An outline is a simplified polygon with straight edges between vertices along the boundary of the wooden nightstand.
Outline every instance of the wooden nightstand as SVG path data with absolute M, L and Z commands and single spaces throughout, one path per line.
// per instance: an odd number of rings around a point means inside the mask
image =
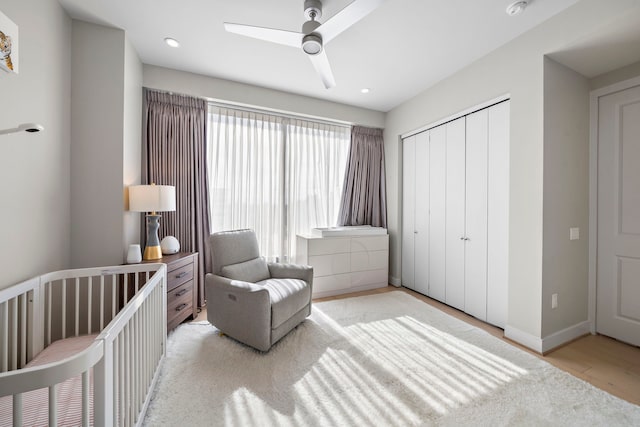
M 198 253 L 185 253 L 181 252 L 176 254 L 163 256 L 163 258 L 156 260 L 143 261 L 143 263 L 163 263 L 167 265 L 167 331 L 171 330 L 181 323 L 191 315 L 194 320 L 197 316 Z

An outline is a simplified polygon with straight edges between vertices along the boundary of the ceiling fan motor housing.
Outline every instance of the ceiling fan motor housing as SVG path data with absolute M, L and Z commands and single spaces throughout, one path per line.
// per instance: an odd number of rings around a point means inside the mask
M 313 32 L 321 25 L 318 21 L 311 20 L 304 23 L 302 27 L 302 33 L 306 35 L 302 38 L 302 47 L 303 51 L 309 55 L 316 55 L 322 51 L 323 45 L 322 37 L 318 34 Z

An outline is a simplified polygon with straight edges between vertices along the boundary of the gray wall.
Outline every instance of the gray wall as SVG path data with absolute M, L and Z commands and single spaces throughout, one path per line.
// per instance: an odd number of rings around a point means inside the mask
M 144 64 L 144 87 L 202 97 L 220 101 L 280 111 L 293 112 L 299 114 L 342 121 L 370 127 L 383 128 L 385 123 L 385 117 L 384 113 L 308 97 L 220 79 Z
M 123 112 L 124 116 L 123 137 L 123 168 L 122 193 L 124 210 L 123 214 L 123 242 L 122 247 L 125 251 L 129 244 L 140 243 L 140 228 L 142 213 L 128 211 L 128 186 L 141 183 L 141 149 L 142 127 L 142 92 L 143 66 L 129 39 L 125 39 L 124 83 L 124 105 Z
M 401 234 L 401 163 L 399 135 L 446 117 L 506 93 L 511 94 L 510 167 L 510 225 L 509 295 L 508 326 L 534 338 L 542 338 L 543 251 L 544 103 L 543 105 L 544 55 L 570 44 L 607 21 L 625 14 L 627 10 L 639 7 L 638 1 L 617 0 L 613 8 L 611 2 L 584 0 L 493 52 L 387 113 L 385 132 L 385 146 L 387 162 L 388 213 L 391 244 L 390 275 L 400 279 L 401 249 L 399 238 Z
M 141 136 L 141 66 L 134 51 L 127 41 L 124 31 L 74 20 L 72 43 L 72 105 L 71 128 L 72 145 L 71 158 L 71 221 L 73 225 L 71 232 L 71 266 L 75 268 L 123 263 L 126 244 L 135 240 L 137 234 L 134 213 L 125 212 L 125 188 L 127 181 L 140 182 L 139 156 Z
M 584 76 L 546 57 L 544 63 L 544 185 L 543 216 L 542 337 L 588 320 L 588 277 L 589 261 L 588 257 L 589 191 L 589 82 Z M 580 227 L 580 240 L 569 241 L 569 227 Z M 551 300 L 554 293 L 558 293 L 558 308 L 551 309 Z
M 38 2 L 35 14 L 33 2 L 10 0 L 0 0 L 0 10 L 19 26 L 20 74 L 10 74 L 0 70 L 0 91 L 2 102 L 0 128 L 12 128 L 21 123 L 36 122 L 44 126 L 44 132 L 33 134 L 24 133 L 0 136 L 0 234 L 1 242 L 0 249 L 0 289 L 22 280 L 53 270 L 67 268 L 70 257 L 70 218 L 69 157 L 71 21 L 56 1 Z
M 613 71 L 594 77 L 589 81 L 591 90 L 594 90 L 611 85 L 615 83 L 630 79 L 635 77 L 640 76 L 640 62 L 637 62 Z

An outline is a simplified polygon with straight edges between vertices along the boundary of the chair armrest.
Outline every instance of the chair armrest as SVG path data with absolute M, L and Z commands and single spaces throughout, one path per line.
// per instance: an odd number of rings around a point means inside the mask
M 256 284 L 227 278 L 209 273 L 205 277 L 205 282 L 207 302 L 207 317 L 210 323 L 229 336 L 263 351 L 267 351 L 271 344 L 271 303 L 268 290 L 261 286 Z
M 303 280 L 312 286 L 313 276 L 313 266 L 292 264 L 272 263 L 268 263 L 269 272 L 272 278 L 286 278 Z

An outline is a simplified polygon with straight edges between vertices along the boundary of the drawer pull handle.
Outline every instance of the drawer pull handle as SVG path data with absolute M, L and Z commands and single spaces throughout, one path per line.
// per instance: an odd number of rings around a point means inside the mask
M 177 297 L 179 297 L 187 293 L 188 291 L 188 289 L 183 289 L 181 290 L 174 295 Z
M 178 312 L 182 310 L 187 307 L 187 304 L 185 303 L 182 304 L 176 307 L 175 311 Z
M 180 273 L 175 276 L 175 278 L 181 278 L 187 275 L 187 273 L 188 272 L 184 271 Z

